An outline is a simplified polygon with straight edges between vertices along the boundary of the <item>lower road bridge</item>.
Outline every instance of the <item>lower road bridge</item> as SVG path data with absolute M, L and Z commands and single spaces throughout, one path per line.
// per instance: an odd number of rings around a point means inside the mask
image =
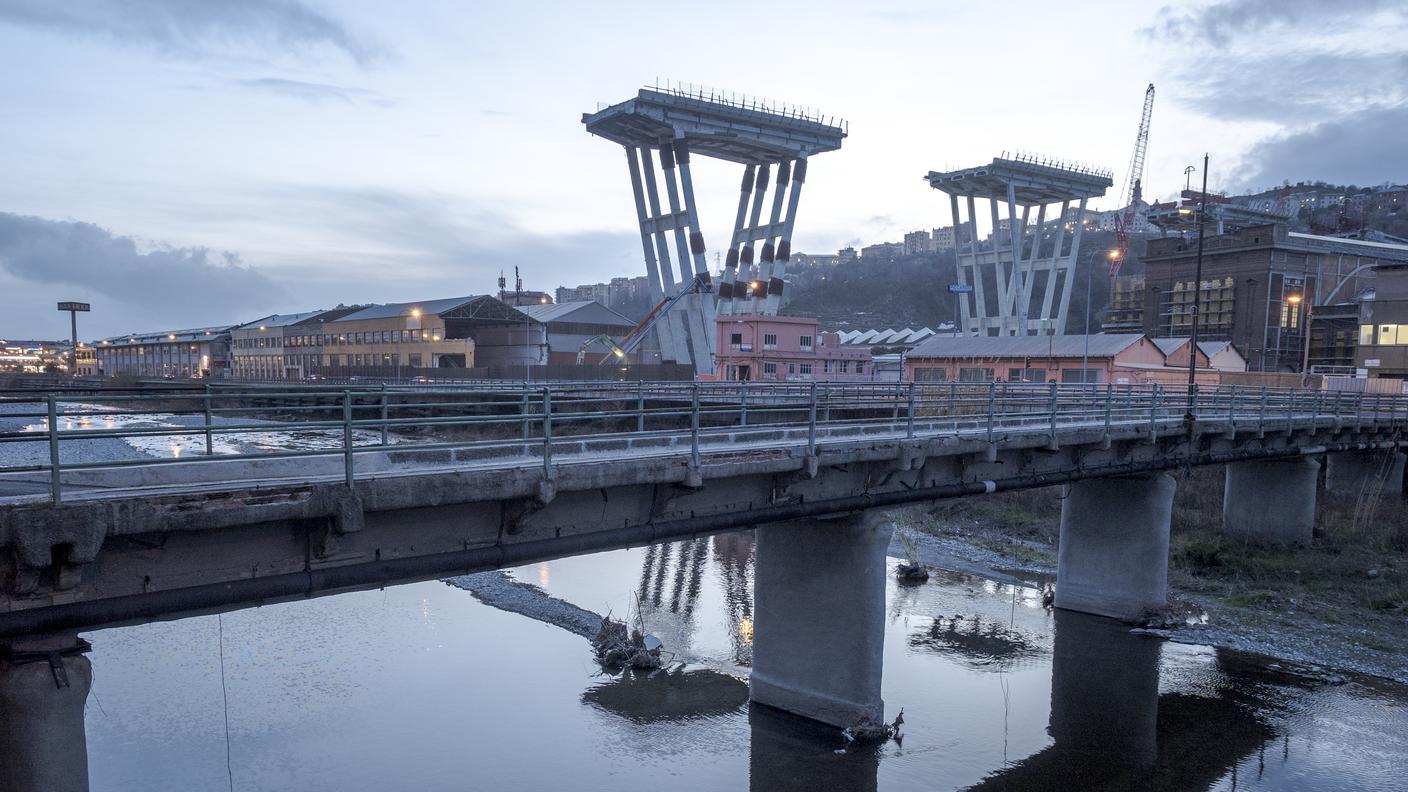
M 52 396 L 10 401 L 0 448 L 28 450 L 0 472 L 0 640 L 11 661 L 0 661 L 0 703 L 14 711 L 47 712 L 37 727 L 0 736 L 21 743 L 0 749 L 38 754 L 83 740 L 80 694 L 76 735 L 70 710 L 40 703 L 73 694 L 54 682 L 62 673 L 76 690 L 89 672 L 77 631 L 377 587 L 724 531 L 757 528 L 752 700 L 837 726 L 880 716 L 885 555 L 892 529 L 879 510 L 909 503 L 1064 483 L 1055 606 L 1129 621 L 1164 605 L 1174 468 L 1225 463 L 1224 531 L 1262 543 L 1310 542 L 1320 465 L 1328 461 L 1327 487 L 1358 492 L 1366 485 L 1400 492 L 1408 399 L 1369 394 L 1221 388 L 1194 394 L 1152 387 L 983 383 L 751 387 L 751 403 L 737 385 L 674 385 L 658 400 L 646 389 L 540 389 L 464 402 L 440 390 L 343 391 L 330 406 L 327 392 L 260 392 L 257 410 L 231 392 L 112 396 L 79 403 Z M 170 450 L 168 458 L 90 459 L 83 449 L 116 440 Z M 44 658 L 44 664 L 16 665 L 14 658 Z

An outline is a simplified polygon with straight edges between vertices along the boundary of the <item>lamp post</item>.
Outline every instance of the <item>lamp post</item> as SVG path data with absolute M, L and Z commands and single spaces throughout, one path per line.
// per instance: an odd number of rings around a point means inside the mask
M 1306 300 L 1304 293 L 1296 294 L 1287 294 L 1284 300 L 1298 310 L 1301 303 L 1305 302 L 1306 319 L 1302 324 L 1302 331 L 1305 337 L 1305 341 L 1302 346 L 1301 376 L 1301 386 L 1306 387 L 1307 381 L 1306 365 L 1308 361 L 1310 329 L 1309 322 L 1310 314 L 1313 310 L 1313 300 Z
M 1207 205 L 1207 186 L 1208 154 L 1205 153 L 1202 172 L 1202 191 L 1200 197 L 1200 207 L 1198 211 L 1198 240 L 1195 269 L 1194 293 L 1192 307 L 1189 352 L 1187 396 L 1188 402 L 1185 418 L 1191 434 L 1194 423 L 1194 401 L 1196 390 L 1196 354 L 1198 347 L 1199 318 L 1205 229 L 1205 221 Z

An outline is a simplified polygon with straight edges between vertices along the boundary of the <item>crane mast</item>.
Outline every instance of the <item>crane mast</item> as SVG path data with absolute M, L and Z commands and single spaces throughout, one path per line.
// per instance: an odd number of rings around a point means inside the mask
M 1122 190 L 1116 227 L 1117 247 L 1110 252 L 1112 278 L 1129 255 L 1129 236 L 1133 229 L 1139 204 L 1142 199 L 1142 183 L 1155 91 L 1154 83 L 1147 86 L 1140 122 L 1126 182 Z

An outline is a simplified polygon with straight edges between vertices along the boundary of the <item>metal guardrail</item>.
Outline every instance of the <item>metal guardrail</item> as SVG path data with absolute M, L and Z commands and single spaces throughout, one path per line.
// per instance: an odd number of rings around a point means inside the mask
M 297 387 L 252 390 L 211 387 L 160 392 L 93 394 L 76 401 L 57 394 L 0 393 L 0 405 L 20 406 L 0 417 L 35 420 L 27 430 L 0 432 L 0 443 L 48 443 L 47 463 L 0 467 L 0 474 L 47 473 L 52 503 L 62 503 L 64 471 L 235 460 L 341 456 L 347 485 L 357 480 L 356 455 L 392 449 L 504 448 L 521 464 L 524 444 L 539 441 L 545 478 L 554 476 L 553 440 L 611 437 L 664 436 L 680 439 L 688 432 L 690 464 L 701 464 L 701 439 L 756 426 L 806 427 L 806 452 L 815 456 L 819 443 L 841 427 L 860 427 L 872 435 L 903 437 L 961 434 L 995 440 L 999 432 L 1044 432 L 1055 442 L 1060 429 L 1147 425 L 1150 431 L 1188 421 L 1212 421 L 1260 431 L 1351 424 L 1380 428 L 1408 423 L 1408 397 L 1336 391 L 1307 391 L 1223 386 L 1194 392 L 1153 385 L 1073 385 L 1025 383 L 784 383 L 588 382 L 542 386 L 526 383 L 481 383 L 460 387 L 382 387 L 364 390 Z M 60 451 L 91 439 L 192 438 L 198 447 L 194 456 L 65 462 Z M 306 448 L 222 450 L 245 435 L 299 431 Z M 140 420 L 143 425 L 103 428 L 62 426 L 104 418 Z M 172 426 L 172 418 L 191 422 Z

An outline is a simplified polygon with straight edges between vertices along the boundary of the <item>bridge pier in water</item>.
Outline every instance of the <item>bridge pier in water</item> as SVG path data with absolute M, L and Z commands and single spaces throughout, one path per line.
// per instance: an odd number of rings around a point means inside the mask
M 1167 473 L 1160 472 L 1080 480 L 1067 485 L 1062 507 L 1058 551 L 1058 572 L 1054 603 L 1056 607 L 1130 621 L 1144 613 L 1167 605 L 1167 571 L 1170 522 L 1175 482 Z
M 751 701 L 842 728 L 867 718 L 879 721 L 884 717 L 881 682 L 883 663 L 885 596 L 887 577 L 886 552 L 894 526 L 875 510 L 831 519 L 808 519 L 765 525 L 756 530 L 756 542 L 753 665 L 749 680 Z
M 0 789 L 15 792 L 86 792 L 89 788 L 84 711 L 92 680 L 91 661 L 83 654 L 88 645 L 73 635 L 27 640 L 14 640 L 0 647 Z
M 1391 449 L 1382 450 L 1337 452 L 1326 454 L 1326 492 L 1333 495 L 1355 498 L 1365 495 L 1397 495 L 1402 492 L 1404 480 L 1405 454 Z
M 1319 463 L 1315 458 L 1304 456 L 1282 459 L 1256 460 L 1226 464 L 1222 521 L 1224 534 L 1253 543 L 1276 545 L 1307 545 L 1311 542 L 1315 518 Z

